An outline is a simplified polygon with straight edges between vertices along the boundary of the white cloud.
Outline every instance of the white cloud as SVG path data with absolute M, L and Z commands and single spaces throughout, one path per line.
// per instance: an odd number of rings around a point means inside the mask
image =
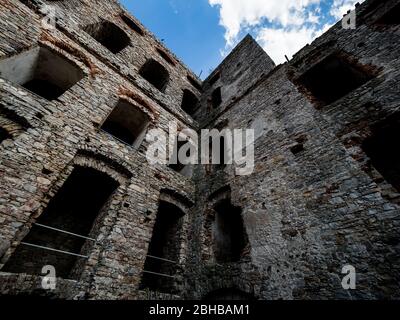
M 264 28 L 260 30 L 256 39 L 273 60 L 277 63 L 284 63 L 286 54 L 290 58 L 306 44 L 309 43 L 323 32 L 328 27 L 328 25 L 322 29 L 301 27 L 297 28 L 284 29 L 284 28 L 277 29 L 273 28 Z
M 250 29 L 261 45 L 276 63 L 280 63 L 285 61 L 285 54 L 290 57 L 305 45 L 311 42 L 331 26 L 325 22 L 330 19 L 339 20 L 348 10 L 353 9 L 356 2 L 362 2 L 362 0 L 333 0 L 331 7 L 329 12 L 322 12 L 320 4 L 327 0 L 208 0 L 210 5 L 219 7 L 220 13 L 220 23 L 225 29 L 226 48 L 220 51 L 224 54 L 230 50 L 236 43 L 240 32 L 244 30 Z

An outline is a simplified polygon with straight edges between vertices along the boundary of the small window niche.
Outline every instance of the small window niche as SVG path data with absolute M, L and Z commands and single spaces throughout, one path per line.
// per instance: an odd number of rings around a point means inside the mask
M 197 109 L 198 103 L 199 101 L 195 94 L 189 90 L 185 89 L 183 92 L 183 95 L 181 107 L 184 111 L 190 115 L 193 115 Z
M 362 144 L 362 148 L 369 158 L 372 165 L 388 183 L 400 193 L 400 154 L 397 147 L 400 140 L 400 116 L 398 115 L 375 125 L 372 129 L 372 135 L 366 139 Z
M 114 54 L 121 52 L 125 48 L 130 45 L 130 39 L 126 33 L 120 28 L 113 23 L 108 21 L 101 21 L 96 23 L 88 25 L 83 28 L 84 31 Z
M 158 62 L 152 59 L 150 59 L 142 66 L 139 72 L 140 75 L 161 92 L 164 92 L 166 88 L 169 81 L 169 74 L 165 67 Z
M 228 146 L 226 138 L 228 138 L 224 135 L 220 135 L 217 140 L 212 139 L 209 144 L 209 163 L 213 165 L 214 165 L 215 170 L 223 170 L 226 168 L 229 158 L 229 153 L 233 150 L 229 150 L 229 146 Z M 217 148 L 214 152 L 219 152 L 215 154 L 214 154 L 212 149 Z M 216 145 L 217 147 L 213 146 Z
M 172 156 L 170 160 L 171 163 L 168 164 L 168 167 L 184 176 L 189 177 L 191 177 L 193 173 L 193 166 L 189 164 L 185 164 L 179 161 L 179 153 L 182 147 L 186 146 L 187 148 L 186 144 L 191 143 L 190 141 L 183 141 L 176 139 L 174 147 Z M 187 151 L 186 156 L 190 156 L 189 151 L 188 153 Z
M 312 95 L 312 99 L 316 101 L 319 106 L 323 106 L 328 105 L 340 99 L 367 82 L 374 77 L 372 73 L 367 71 L 359 65 L 349 61 L 349 59 L 340 54 L 336 53 L 326 58 L 313 67 L 299 78 L 300 84 L 306 88 L 308 92 Z
M 136 147 L 138 147 L 144 138 L 147 127 L 149 124 L 150 120 L 148 115 L 137 107 L 124 100 L 120 100 L 101 127 L 102 130 L 110 134 L 119 140 L 129 145 Z
M 6 59 L 0 61 L 0 77 L 19 85 L 32 92 L 50 101 L 54 100 L 58 98 L 83 78 L 84 74 L 80 68 L 59 54 L 49 49 L 42 47 L 37 47 Z
M 187 75 L 187 78 L 190 84 L 199 91 L 201 92 L 202 90 L 202 85 L 196 80 L 191 76 L 189 75 Z
M 125 14 L 121 14 L 120 16 L 124 23 L 131 29 L 141 36 L 145 35 L 141 27 L 132 19 L 126 15 Z
M 220 78 L 221 77 L 221 73 L 219 71 L 209 79 L 208 83 L 210 87 L 214 85 Z
M 219 107 L 221 105 L 222 101 L 221 87 L 217 87 L 212 93 L 211 98 L 211 103 L 213 108 L 215 109 Z
M 400 23 L 400 4 L 397 4 L 391 9 L 382 16 L 376 23 L 378 25 L 399 25 Z

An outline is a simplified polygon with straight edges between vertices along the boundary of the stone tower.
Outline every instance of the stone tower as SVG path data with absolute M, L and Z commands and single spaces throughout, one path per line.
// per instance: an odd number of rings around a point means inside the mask
M 368 0 L 356 7 L 357 29 L 343 28 L 341 21 L 283 65 L 277 66 L 250 36 L 246 37 L 203 83 L 170 51 L 114 0 L 2 0 L 0 6 L 0 289 L 2 295 L 46 296 L 65 299 L 301 299 L 400 298 L 400 266 L 400 164 L 400 80 L 400 6 L 396 0 Z M 149 144 L 146 135 L 152 128 L 168 132 L 171 123 L 176 123 L 179 130 L 254 128 L 255 135 L 254 169 L 251 175 L 237 176 L 233 165 L 165 165 L 148 163 L 146 154 Z M 353 266 L 357 276 L 356 289 L 346 290 L 341 286 L 344 266 Z M 57 277 L 55 290 L 47 290 L 42 281 L 46 266 L 53 266 Z

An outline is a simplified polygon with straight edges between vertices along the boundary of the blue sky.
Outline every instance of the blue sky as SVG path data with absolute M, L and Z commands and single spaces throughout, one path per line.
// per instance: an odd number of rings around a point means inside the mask
M 213 70 L 242 38 L 248 33 L 252 35 L 277 64 L 283 62 L 285 53 L 290 57 L 305 45 L 325 31 L 335 22 L 339 20 L 346 11 L 353 8 L 357 0 L 119 0 L 123 5 L 152 32 L 191 69 L 203 79 Z

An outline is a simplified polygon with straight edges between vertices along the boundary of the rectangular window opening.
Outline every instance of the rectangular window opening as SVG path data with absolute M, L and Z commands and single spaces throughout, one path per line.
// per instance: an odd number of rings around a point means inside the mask
M 400 4 L 398 4 L 395 6 L 381 17 L 376 23 L 376 24 L 381 25 L 399 25 L 400 23 Z
M 398 116 L 387 120 L 373 127 L 373 134 L 362 143 L 362 148 L 369 158 L 373 166 L 383 177 L 390 184 L 400 193 L 400 154 L 397 147 L 400 140 L 400 117 Z
M 236 262 L 240 260 L 248 241 L 245 232 L 240 208 L 232 205 L 228 198 L 217 203 L 214 207 L 215 213 L 215 217 L 212 228 L 215 258 L 218 263 Z
M 84 77 L 84 73 L 80 68 L 57 53 L 43 47 L 38 47 L 0 61 L 0 77 L 1 77 L 13 83 L 20 85 L 30 91 L 50 101 L 58 98 Z

